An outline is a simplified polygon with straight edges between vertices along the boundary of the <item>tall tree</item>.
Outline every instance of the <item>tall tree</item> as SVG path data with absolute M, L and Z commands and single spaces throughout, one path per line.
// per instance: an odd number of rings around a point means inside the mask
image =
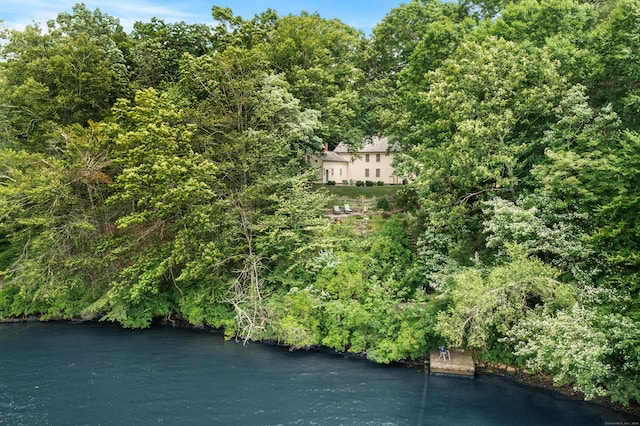
M 433 0 L 412 0 L 391 10 L 373 29 L 370 50 L 367 57 L 369 71 L 374 77 L 386 76 L 396 76 L 410 65 L 411 58 L 418 47 L 425 42 L 437 42 L 434 40 L 429 41 L 429 35 L 434 29 L 434 25 L 447 24 L 461 20 L 465 15 L 463 10 L 458 8 L 453 5 Z
M 640 66 L 640 4 L 635 0 L 621 0 L 613 3 L 613 7 L 601 22 L 597 30 L 596 50 L 599 60 L 596 79 L 597 87 L 594 93 L 595 100 L 601 104 L 612 103 L 626 127 L 637 131 L 640 127 L 640 121 L 638 117 L 640 109 L 640 74 L 638 70 Z
M 391 10 L 373 30 L 373 35 L 365 50 L 363 67 L 367 76 L 367 82 L 363 90 L 366 107 L 366 123 L 372 133 L 381 132 L 407 138 L 404 113 L 416 108 L 416 94 L 425 90 L 423 85 L 425 73 L 435 70 L 457 47 L 476 24 L 475 20 L 468 17 L 463 9 L 450 3 L 445 3 L 438 1 L 420 1 L 414 0 Z
M 321 217 L 321 197 L 307 190 L 308 170 L 303 160 L 305 152 L 319 150 L 320 144 L 315 134 L 318 123 L 318 111 L 303 109 L 301 102 L 289 92 L 290 85 L 281 76 L 270 73 L 264 52 L 256 48 L 247 50 L 232 46 L 217 54 L 185 58 L 183 63 L 182 82 L 193 97 L 193 118 L 199 125 L 200 149 L 219 164 L 220 191 L 227 203 L 224 232 L 211 237 L 226 250 L 220 250 L 214 268 L 219 276 L 228 281 L 229 289 L 226 300 L 235 307 L 237 332 L 245 338 L 250 338 L 263 331 L 269 319 L 265 296 L 271 290 L 291 283 L 284 270 L 297 271 L 306 257 L 305 250 L 313 251 L 313 231 L 325 222 Z
M 98 121 L 107 115 L 110 107 L 116 98 L 127 94 L 128 78 L 123 53 L 117 43 L 125 36 L 116 20 L 98 11 L 90 12 L 82 5 L 76 5 L 73 15 L 64 13 L 59 15 L 58 21 L 49 21 L 48 32 L 43 34 L 37 25 L 29 26 L 23 31 L 12 30 L 8 43 L 3 46 L 3 54 L 7 59 L 1 66 L 7 85 L 1 89 L 4 100 L 2 106 L 3 114 L 11 124 L 10 140 L 32 149 L 43 150 L 45 142 L 44 137 L 48 130 L 46 123 L 51 121 L 63 125 L 78 123 L 84 125 L 90 120 Z
M 465 259 L 479 248 L 475 236 L 479 237 L 478 202 L 497 194 L 513 199 L 529 178 L 529 170 L 542 149 L 538 142 L 552 113 L 551 107 L 563 90 L 563 79 L 558 75 L 554 64 L 544 50 L 495 38 L 489 38 L 482 42 L 467 41 L 438 69 L 428 74 L 428 91 L 421 96 L 420 102 L 411 113 L 411 119 L 405 122 L 410 141 L 422 141 L 410 149 L 398 164 L 399 168 L 415 174 L 414 184 L 423 200 L 423 206 L 429 222 L 439 230 L 453 233 L 454 239 L 470 250 L 461 253 Z
M 280 18 L 268 45 L 268 57 L 275 71 L 283 73 L 291 86 L 291 92 L 299 100 L 304 108 L 321 111 L 321 124 L 318 135 L 333 146 L 340 142 L 359 143 L 363 134 L 357 125 L 362 113 L 359 92 L 364 76 L 358 64 L 364 43 L 364 35 L 360 32 L 336 19 L 328 20 L 317 14 L 302 13 L 298 16 L 291 15 Z
M 153 89 L 137 92 L 134 104 L 126 100 L 120 100 L 113 106 L 113 118 L 100 126 L 100 138 L 112 147 L 111 154 L 115 176 L 113 194 L 105 201 L 113 212 L 115 229 L 109 239 L 119 235 L 116 246 L 105 244 L 105 256 L 124 266 L 110 284 L 110 289 L 86 312 L 104 313 L 106 318 L 117 321 L 127 326 L 147 326 L 155 316 L 176 313 L 181 290 L 175 282 L 188 259 L 185 255 L 192 224 L 203 215 L 210 214 L 217 201 L 216 186 L 217 169 L 213 162 L 194 152 L 192 146 L 194 127 L 184 123 L 182 112 L 172 105 L 166 94 L 160 94 Z
M 183 54 L 187 53 L 197 57 L 214 50 L 214 42 L 211 28 L 204 24 L 189 24 L 182 22 L 171 24 L 153 17 L 149 23 L 135 22 L 131 37 L 130 53 L 132 68 L 132 79 L 139 88 L 155 87 L 160 89 L 179 80 L 179 65 Z
M 101 273 L 100 264 L 92 249 L 100 238 L 106 215 L 102 207 L 112 180 L 105 172 L 110 164 L 104 148 L 97 143 L 93 131 L 76 126 L 61 128 L 47 135 L 56 155 L 27 152 L 23 150 L 0 149 L 0 234 L 4 243 L 1 255 L 2 275 L 7 296 L 0 308 L 4 315 L 18 316 L 35 314 L 57 317 L 73 317 L 79 315 L 83 305 L 92 302 L 99 294 L 106 275 Z
M 637 182 L 638 135 L 634 132 L 620 130 L 621 122 L 610 105 L 600 109 L 590 108 L 584 86 L 575 86 L 567 95 L 556 109 L 559 119 L 545 136 L 547 161 L 539 163 L 533 170 L 536 178 L 540 180 L 539 191 L 562 201 L 566 209 L 586 215 L 589 219 L 584 226 L 585 238 L 593 244 L 595 249 L 605 257 L 614 269 L 606 272 L 613 275 L 614 270 L 627 270 L 623 275 L 632 274 L 625 279 L 617 277 L 615 286 L 629 287 L 634 291 L 638 290 L 636 279 L 638 257 L 635 249 L 638 243 L 638 223 L 634 211 L 638 204 Z
M 600 12 L 597 6 L 590 2 L 584 2 L 572 0 L 527 0 L 520 2 L 508 4 L 495 21 L 486 22 L 480 30 L 494 36 L 503 38 L 510 41 L 521 43 L 525 40 L 540 48 L 546 47 L 552 60 L 556 61 L 559 72 L 573 83 L 585 84 L 593 78 L 594 70 L 598 69 L 596 56 L 593 51 L 594 28 L 597 24 Z

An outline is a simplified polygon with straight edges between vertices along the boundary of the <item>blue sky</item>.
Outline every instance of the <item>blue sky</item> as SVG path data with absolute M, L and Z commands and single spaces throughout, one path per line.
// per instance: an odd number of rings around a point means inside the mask
M 148 21 L 154 16 L 168 23 L 183 21 L 190 23 L 212 23 L 211 8 L 214 4 L 223 7 L 230 7 L 234 13 L 248 19 L 268 8 L 275 9 L 279 15 L 298 14 L 302 11 L 317 12 L 324 18 L 338 18 L 348 24 L 369 34 L 372 28 L 392 9 L 410 0 L 244 0 L 184 0 L 180 1 L 162 0 L 157 1 L 149 0 L 101 0 L 97 1 L 87 0 L 84 4 L 91 10 L 98 8 L 103 12 L 118 18 L 126 31 L 130 31 L 135 21 Z M 70 12 L 73 5 L 81 1 L 49 0 L 0 0 L 0 20 L 4 20 L 4 26 L 11 29 L 24 29 L 26 25 L 35 22 L 46 28 L 46 21 L 55 18 L 58 13 L 64 11 Z

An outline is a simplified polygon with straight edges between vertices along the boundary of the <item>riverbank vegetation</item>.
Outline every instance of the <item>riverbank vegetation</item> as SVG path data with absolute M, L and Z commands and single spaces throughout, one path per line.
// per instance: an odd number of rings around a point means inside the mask
M 145 327 L 162 318 L 221 328 L 229 338 L 277 341 L 294 349 L 318 346 L 365 355 L 378 363 L 420 358 L 441 344 L 469 349 L 485 361 L 513 364 L 550 376 L 557 385 L 570 385 L 589 398 L 606 396 L 625 405 L 640 402 L 640 217 L 640 3 L 636 0 L 585 2 L 570 0 L 447 3 L 414 0 L 392 10 L 369 37 L 343 23 L 313 14 L 279 16 L 271 9 L 247 21 L 218 6 L 204 24 L 139 22 L 126 34 L 116 18 L 78 4 L 43 27 L 34 24 L 23 31 L 4 30 L 0 71 L 0 317 L 99 318 L 131 327 Z M 365 135 L 387 134 L 403 147 L 394 164 L 399 175 L 410 177 L 410 183 L 394 191 L 392 215 L 355 215 L 337 223 L 326 218 L 327 193 L 311 188 L 314 173 L 304 161 L 305 154 L 345 141 L 356 146 Z

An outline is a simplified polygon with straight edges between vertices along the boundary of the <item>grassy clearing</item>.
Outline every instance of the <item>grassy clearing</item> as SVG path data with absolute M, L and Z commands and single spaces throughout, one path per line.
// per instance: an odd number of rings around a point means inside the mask
M 394 185 L 376 186 L 368 187 L 323 185 L 317 184 L 313 188 L 318 191 L 326 191 L 329 197 L 327 208 L 331 208 L 335 205 L 351 204 L 353 208 L 356 206 L 361 207 L 365 206 L 368 208 L 375 206 L 379 198 L 386 197 L 390 203 L 393 203 L 397 191 L 404 187 L 400 185 Z

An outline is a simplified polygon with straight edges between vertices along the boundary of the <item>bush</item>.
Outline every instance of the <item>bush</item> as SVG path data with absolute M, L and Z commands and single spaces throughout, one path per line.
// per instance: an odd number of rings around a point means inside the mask
M 358 187 L 362 187 L 366 184 L 363 181 L 359 180 L 357 181 L 356 182 L 356 186 Z
M 384 182 L 382 181 L 377 181 L 376 184 L 378 186 L 384 186 Z
M 386 198 L 388 197 L 382 197 L 377 200 L 376 207 L 380 210 L 385 210 L 385 211 L 390 209 L 390 204 L 388 199 Z
M 374 182 L 369 180 L 368 179 L 365 183 L 365 184 L 367 187 L 371 187 L 374 186 Z
M 329 180 L 331 181 L 327 181 L 326 185 L 336 185 L 336 182 L 334 181 Z

